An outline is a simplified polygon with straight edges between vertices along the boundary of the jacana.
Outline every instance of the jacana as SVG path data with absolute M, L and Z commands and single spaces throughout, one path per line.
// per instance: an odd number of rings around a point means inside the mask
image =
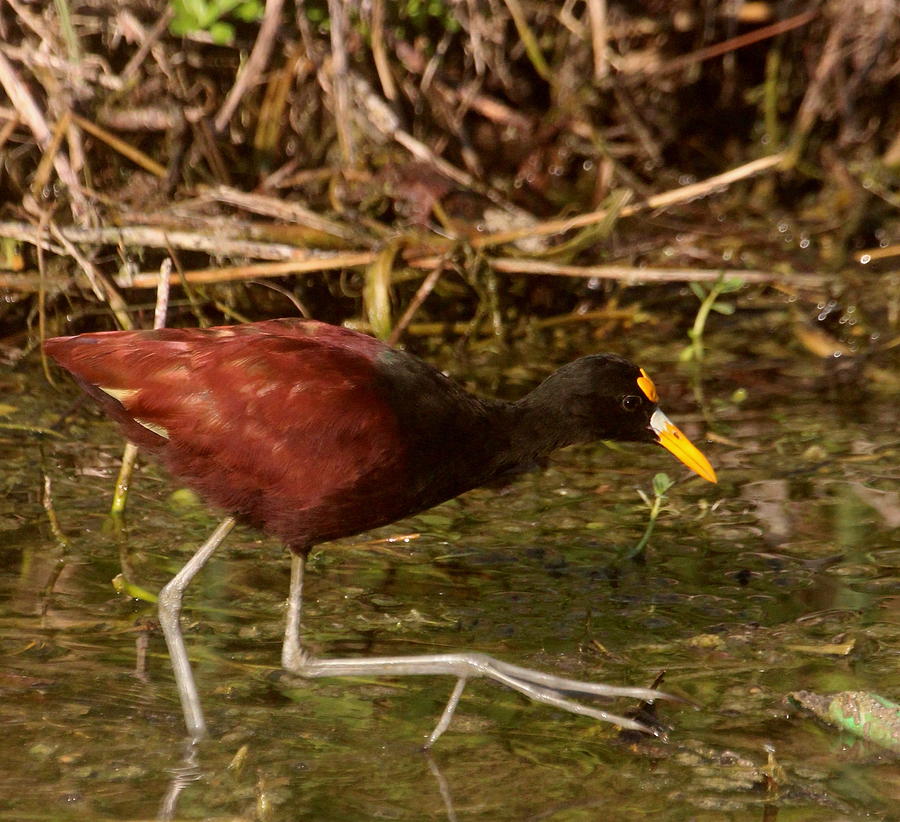
M 642 724 L 575 701 L 571 695 L 659 699 L 659 690 L 582 682 L 505 663 L 483 654 L 466 651 L 412 656 L 318 659 L 302 648 L 299 636 L 304 563 L 312 546 L 394 522 L 508 474 L 536 464 L 558 447 L 600 440 L 658 443 L 707 481 L 716 482 L 716 474 L 706 458 L 659 409 L 656 387 L 644 370 L 613 354 L 588 355 L 561 368 L 515 403 L 474 396 L 424 361 L 360 333 L 315 321 L 282 319 L 226 327 L 92 333 L 46 340 L 44 348 L 117 423 L 127 438 L 158 457 L 173 476 L 229 515 L 159 594 L 159 617 L 171 657 L 188 733 L 196 739 L 206 735 L 206 723 L 180 628 L 182 593 L 238 520 L 279 539 L 291 550 L 292 564 L 282 664 L 287 671 L 306 677 L 445 674 L 458 679 L 448 703 L 426 745 L 432 745 L 448 726 L 468 677 L 487 676 L 542 703 L 642 731 Z

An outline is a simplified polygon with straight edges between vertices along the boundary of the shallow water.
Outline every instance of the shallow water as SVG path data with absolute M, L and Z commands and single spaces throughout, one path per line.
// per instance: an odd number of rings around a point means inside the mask
M 469 647 L 526 665 L 616 684 L 648 685 L 665 670 L 665 688 L 697 704 L 660 703 L 658 717 L 670 729 L 667 740 L 626 740 L 611 726 L 535 704 L 493 683 L 471 681 L 452 725 L 428 758 L 418 748 L 440 714 L 453 682 L 440 678 L 295 681 L 278 673 L 283 607 L 289 564 L 280 547 L 247 530 L 237 530 L 188 592 L 184 624 L 213 738 L 185 755 L 179 706 L 152 605 L 115 593 L 110 581 L 125 567 L 131 580 L 155 592 L 213 528 L 215 515 L 185 499 L 155 465 L 142 462 L 133 482 L 126 535 L 118 535 L 104 518 L 122 444 L 112 427 L 86 408 L 75 412 L 56 439 L 0 431 L 5 496 L 0 537 L 0 718 L 0 819 L 48 820 L 126 818 L 567 820 L 658 818 L 677 820 L 826 820 L 899 818 L 900 768 L 896 755 L 827 727 L 789 707 L 789 692 L 869 691 L 896 700 L 900 694 L 900 559 L 895 398 L 876 381 L 861 403 L 829 387 L 821 363 L 812 357 L 734 365 L 723 352 L 703 390 L 717 442 L 707 443 L 685 370 L 650 348 L 643 360 L 658 382 L 666 410 L 706 451 L 720 472 L 718 487 L 692 477 L 659 448 L 586 446 L 557 453 L 547 471 L 525 475 L 507 490 L 481 490 L 365 537 L 328 546 L 311 558 L 304 617 L 306 637 L 321 655 L 399 654 Z M 18 375 L 5 421 L 50 426 L 76 394 L 69 384 L 55 394 L 37 372 Z M 648 510 L 638 495 L 660 470 L 677 479 L 642 562 L 622 558 L 643 534 Z M 42 503 L 43 471 L 49 479 L 54 510 L 69 546 L 59 546 Z

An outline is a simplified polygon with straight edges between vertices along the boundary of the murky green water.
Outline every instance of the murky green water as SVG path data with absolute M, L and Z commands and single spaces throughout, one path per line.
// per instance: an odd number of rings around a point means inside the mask
M 623 741 L 614 728 L 530 702 L 492 683 L 471 682 L 453 724 L 429 759 L 417 749 L 439 715 L 453 682 L 437 678 L 296 682 L 281 676 L 278 664 L 289 563 L 278 546 L 237 530 L 189 592 L 185 625 L 213 737 L 185 759 L 180 711 L 152 606 L 116 594 L 110 583 L 125 563 L 133 580 L 155 591 L 213 528 L 215 516 L 171 500 L 172 483 L 145 462 L 134 480 L 126 538 L 120 540 L 103 520 L 122 445 L 111 425 L 84 410 L 76 412 L 57 441 L 0 431 L 3 486 L 0 562 L 0 818 L 22 820 L 154 818 L 285 820 L 377 819 L 570 820 L 661 818 L 668 820 L 824 820 L 900 818 L 900 766 L 896 755 L 823 726 L 789 708 L 785 695 L 800 689 L 822 693 L 857 690 L 900 698 L 900 556 L 896 402 L 889 387 L 874 384 L 861 403 L 826 387 L 820 362 L 807 355 L 777 362 L 733 362 L 724 355 L 704 389 L 720 442 L 703 445 L 721 474 L 717 488 L 690 477 L 662 449 L 593 447 L 560 452 L 546 472 L 526 475 L 508 490 L 482 490 L 369 536 L 382 541 L 343 541 L 314 555 L 307 585 L 306 636 L 322 655 L 392 654 L 472 647 L 523 664 L 610 683 L 648 685 L 664 670 L 667 689 L 700 705 L 661 704 L 659 716 L 671 729 L 668 741 Z M 50 391 L 36 372 L 13 378 L 5 422 L 51 425 L 76 393 Z M 664 407 L 700 443 L 704 431 L 684 373 L 650 350 L 643 360 L 669 400 Z M 658 470 L 679 478 L 642 563 L 621 559 L 643 533 L 647 512 L 635 489 L 648 490 Z M 43 468 L 50 479 L 54 509 L 71 546 L 58 546 L 41 503 Z M 735 404 L 732 392 L 744 386 L 750 399 Z

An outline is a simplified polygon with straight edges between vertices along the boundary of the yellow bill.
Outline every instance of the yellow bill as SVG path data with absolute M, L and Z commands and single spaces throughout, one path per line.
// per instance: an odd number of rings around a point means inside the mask
M 671 421 L 663 412 L 658 409 L 652 414 L 650 421 L 650 427 L 657 434 L 658 442 L 686 466 L 703 478 L 713 483 L 717 483 L 717 477 L 715 471 L 709 461 Z

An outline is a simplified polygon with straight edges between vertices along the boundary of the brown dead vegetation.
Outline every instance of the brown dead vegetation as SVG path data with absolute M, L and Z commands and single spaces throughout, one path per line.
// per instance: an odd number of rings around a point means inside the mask
M 234 42 L 217 46 L 205 31 L 178 38 L 169 32 L 173 9 L 160 0 L 44 3 L 2 0 L 0 21 L 0 327 L 9 338 L 40 321 L 77 330 L 152 323 L 152 294 L 164 261 L 174 263 L 170 324 L 206 323 L 305 312 L 333 322 L 362 317 L 378 334 L 395 340 L 415 325 L 498 332 L 524 317 L 548 320 L 622 310 L 622 291 L 642 287 L 629 306 L 672 283 L 715 280 L 722 273 L 820 301 L 830 289 L 896 290 L 900 149 L 900 15 L 891 1 L 754 3 L 456 0 L 431 3 L 338 0 L 291 4 L 269 0 L 258 23 L 236 23 Z

